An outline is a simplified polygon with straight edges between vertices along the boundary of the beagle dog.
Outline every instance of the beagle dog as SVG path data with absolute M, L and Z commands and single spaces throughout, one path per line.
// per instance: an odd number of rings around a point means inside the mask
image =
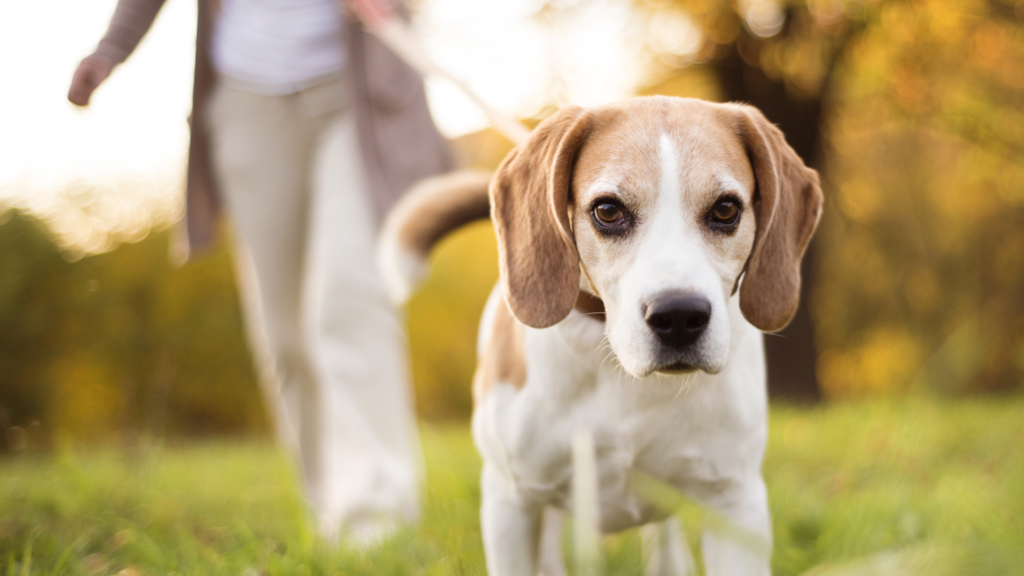
M 501 277 L 486 306 L 479 329 L 479 362 L 474 381 L 473 435 L 483 459 L 481 519 L 488 571 L 491 576 L 526 576 L 561 573 L 557 528 L 546 508 L 572 511 L 572 436 L 581 426 L 589 430 L 595 447 L 600 529 L 612 533 L 667 517 L 630 487 L 636 470 L 665 483 L 708 506 L 744 532 L 758 535 L 765 545 L 759 549 L 712 530 L 701 535 L 706 573 L 712 576 L 770 575 L 771 528 L 766 489 L 761 473 L 767 433 L 766 369 L 761 333 L 785 328 L 798 308 L 801 258 L 819 220 L 823 200 L 816 171 L 806 167 L 778 130 L 754 107 L 669 97 L 646 97 L 589 109 L 567 106 L 540 124 L 526 142 L 511 151 L 494 175 L 459 173 L 424 182 L 406 196 L 385 223 L 381 246 L 382 270 L 393 294 L 403 300 L 424 272 L 425 255 L 443 235 L 468 222 L 490 216 L 497 232 Z M 690 555 L 671 520 L 656 529 L 657 545 L 646 561 L 648 574 L 688 574 Z

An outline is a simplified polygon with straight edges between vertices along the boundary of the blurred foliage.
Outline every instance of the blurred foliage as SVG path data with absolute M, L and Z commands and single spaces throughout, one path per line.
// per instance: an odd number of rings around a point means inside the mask
M 0 226 L 0 425 L 7 433 L 6 448 L 18 448 L 27 441 L 46 443 L 56 434 L 95 439 L 120 431 L 129 439 L 138 434 L 225 432 L 263 430 L 266 426 L 248 353 L 242 341 L 234 283 L 226 251 L 177 269 L 168 258 L 169 231 L 155 232 L 136 244 L 125 244 L 111 252 L 68 262 L 59 253 L 38 221 L 17 211 L 7 211 Z
M 1024 3 L 1019 3 L 1015 21 L 1005 17 L 1010 8 L 993 1 L 934 1 L 883 5 L 866 32 L 852 45 L 843 68 L 830 128 L 831 150 L 827 173 L 832 199 L 822 229 L 823 251 L 821 281 L 813 300 L 823 352 L 818 367 L 830 394 L 837 396 L 926 386 L 950 393 L 1020 388 L 1024 378 L 1024 188 L 1024 41 L 1019 15 L 1024 14 Z
M 82 439 L 108 439 L 117 434 L 131 445 L 158 435 L 265 432 L 268 426 L 243 331 L 228 246 L 178 268 L 168 258 L 171 231 L 154 232 L 137 243 L 124 244 L 110 252 L 69 262 L 52 242 L 42 222 L 11 209 L 0 216 L 0 434 L 0 452 L 51 444 L 62 435 Z M 430 258 L 434 271 L 407 309 L 418 412 L 430 419 L 465 418 L 471 412 L 470 383 L 475 365 L 475 333 L 481 311 L 498 275 L 496 245 L 489 223 L 481 222 L 447 237 Z

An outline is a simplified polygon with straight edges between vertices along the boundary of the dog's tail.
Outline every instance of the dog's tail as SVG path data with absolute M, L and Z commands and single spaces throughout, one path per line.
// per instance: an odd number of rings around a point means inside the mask
M 488 192 L 491 173 L 480 171 L 457 171 L 422 180 L 406 193 L 386 218 L 382 230 L 378 253 L 378 260 L 389 295 L 396 304 L 405 303 L 427 272 L 426 258 L 432 248 L 447 234 L 470 222 L 489 217 L 490 207 Z

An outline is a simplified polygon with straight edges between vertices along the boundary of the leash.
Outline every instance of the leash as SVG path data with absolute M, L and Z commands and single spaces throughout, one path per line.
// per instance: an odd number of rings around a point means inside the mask
M 523 124 L 493 108 L 469 88 L 466 84 L 430 59 L 416 43 L 406 22 L 395 14 L 386 0 L 340 0 L 358 16 L 365 28 L 407 64 L 424 77 L 439 77 L 454 85 L 480 108 L 485 114 L 494 128 L 516 145 L 522 144 L 527 138 L 530 132 Z

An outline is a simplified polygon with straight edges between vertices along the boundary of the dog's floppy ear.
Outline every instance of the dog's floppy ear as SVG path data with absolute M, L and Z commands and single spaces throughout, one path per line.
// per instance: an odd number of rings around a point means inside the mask
M 506 299 L 511 310 L 520 322 L 535 328 L 549 327 L 564 319 L 572 309 L 578 295 L 580 274 L 578 253 L 570 226 L 568 212 L 572 169 L 578 149 L 590 130 L 589 116 L 580 106 L 565 107 L 540 124 L 525 142 L 510 152 L 498 169 L 491 184 L 491 212 L 497 233 L 501 278 Z
M 775 332 L 786 328 L 798 309 L 801 282 L 800 261 L 820 218 L 823 199 L 817 172 L 807 167 L 785 140 L 781 131 L 767 120 L 758 109 L 748 106 L 733 105 L 737 118 L 737 128 L 748 149 L 757 183 L 756 210 L 757 227 L 753 246 L 740 292 L 740 307 L 747 320 L 762 331 Z

